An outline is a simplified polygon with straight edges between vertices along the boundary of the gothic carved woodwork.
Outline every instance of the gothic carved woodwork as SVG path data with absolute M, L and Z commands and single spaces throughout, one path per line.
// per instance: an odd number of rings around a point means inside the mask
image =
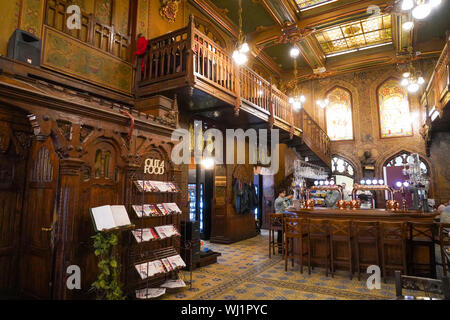
M 284 44 L 289 43 L 293 44 L 298 42 L 304 38 L 310 35 L 314 32 L 314 29 L 305 28 L 299 29 L 296 24 L 287 24 L 283 27 L 282 31 L 282 35 L 276 40 L 276 43 Z

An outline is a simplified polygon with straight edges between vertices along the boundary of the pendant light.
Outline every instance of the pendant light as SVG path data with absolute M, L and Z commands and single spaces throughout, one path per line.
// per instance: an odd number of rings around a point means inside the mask
M 249 46 L 245 40 L 242 29 L 242 0 L 238 0 L 239 9 L 239 31 L 237 48 L 233 51 L 232 57 L 235 63 L 240 66 L 246 64 L 248 60 L 247 54 L 250 50 Z
M 413 29 L 414 25 L 412 18 L 419 20 L 422 20 L 429 16 L 432 10 L 437 7 L 441 4 L 442 0 L 402 0 L 401 5 L 401 9 L 406 12 L 407 12 L 409 17 L 408 21 L 404 22 L 402 25 L 402 29 L 405 31 L 409 31 Z
M 297 82 L 297 57 L 299 56 L 300 52 L 299 48 L 295 46 L 293 46 L 290 51 L 290 55 L 294 60 L 294 87 L 293 96 L 288 99 L 289 103 L 291 104 L 294 111 L 298 111 L 302 108 L 303 104 L 306 100 L 305 96 L 303 95 L 298 95 Z

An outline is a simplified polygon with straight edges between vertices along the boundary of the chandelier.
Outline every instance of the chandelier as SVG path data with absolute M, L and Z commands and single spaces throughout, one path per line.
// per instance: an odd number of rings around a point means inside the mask
M 413 67 L 410 63 L 409 70 L 403 73 L 401 83 L 402 86 L 407 88 L 408 92 L 412 93 L 416 93 L 425 82 L 424 78 L 421 75 L 421 71 L 416 71 Z
M 293 96 L 289 98 L 289 102 L 292 106 L 293 110 L 298 111 L 302 108 L 303 104 L 306 100 L 305 96 L 303 95 L 298 95 L 297 80 L 297 57 L 299 56 L 300 52 L 299 48 L 295 46 L 293 47 L 292 47 L 290 51 L 290 55 L 294 60 L 294 83 L 295 83 L 294 87 Z
M 324 109 L 328 106 L 329 102 L 329 100 L 327 99 L 320 100 L 320 99 L 316 101 L 317 105 L 323 109 Z
M 408 31 L 412 30 L 414 26 L 413 18 L 419 20 L 425 19 L 431 12 L 435 8 L 441 4 L 442 0 L 402 0 L 401 5 L 401 9 L 408 12 L 408 21 L 404 22 L 402 25 L 403 30 Z M 411 17 L 412 14 L 412 19 Z
M 240 66 L 240 65 L 244 65 L 248 60 L 247 54 L 250 50 L 249 45 L 246 43 L 245 38 L 243 34 L 242 27 L 242 0 L 238 0 L 239 8 L 239 31 L 237 48 L 233 51 L 232 57 L 235 63 Z

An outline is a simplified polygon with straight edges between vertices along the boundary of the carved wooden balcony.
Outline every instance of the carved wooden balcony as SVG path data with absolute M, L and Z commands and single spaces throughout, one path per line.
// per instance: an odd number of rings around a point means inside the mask
M 433 133 L 441 131 L 447 131 L 450 126 L 450 110 L 448 106 L 450 101 L 450 94 L 449 90 L 450 86 L 450 65 L 449 61 L 450 53 L 450 33 L 447 33 L 447 41 L 434 69 L 421 99 L 421 103 L 424 109 L 426 116 L 426 120 L 422 127 L 420 132 L 425 141 L 427 155 L 430 156 L 430 149 L 432 142 Z
M 138 71 L 136 77 L 136 95 L 143 98 L 158 94 L 177 94 L 180 105 L 187 101 L 192 101 L 195 108 L 203 110 L 216 110 L 220 107 L 234 113 L 244 113 L 263 122 L 267 125 L 279 128 L 292 139 L 298 139 L 302 145 L 306 145 L 322 163 L 329 167 L 331 162 L 330 151 L 330 141 L 327 135 L 305 110 L 294 112 L 287 96 L 268 81 L 246 66 L 238 67 L 233 61 L 231 55 L 224 49 L 195 27 L 196 26 L 192 18 L 187 27 L 172 32 L 154 39 L 150 39 L 147 52 L 137 60 Z M 253 126 L 250 121 L 246 126 Z

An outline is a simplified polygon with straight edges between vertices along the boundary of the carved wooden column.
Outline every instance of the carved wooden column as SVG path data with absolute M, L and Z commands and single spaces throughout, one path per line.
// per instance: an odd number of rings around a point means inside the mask
M 55 263 L 54 290 L 54 298 L 59 299 L 67 299 L 71 297 L 72 293 L 67 288 L 66 283 L 67 275 L 66 270 L 69 265 L 76 264 L 74 257 L 74 225 L 75 217 L 79 211 L 79 204 L 81 168 L 84 162 L 76 158 L 60 159 L 59 170 L 59 184 L 57 196 L 57 200 L 58 204 L 57 209 L 59 222 L 55 237 L 56 244 Z

